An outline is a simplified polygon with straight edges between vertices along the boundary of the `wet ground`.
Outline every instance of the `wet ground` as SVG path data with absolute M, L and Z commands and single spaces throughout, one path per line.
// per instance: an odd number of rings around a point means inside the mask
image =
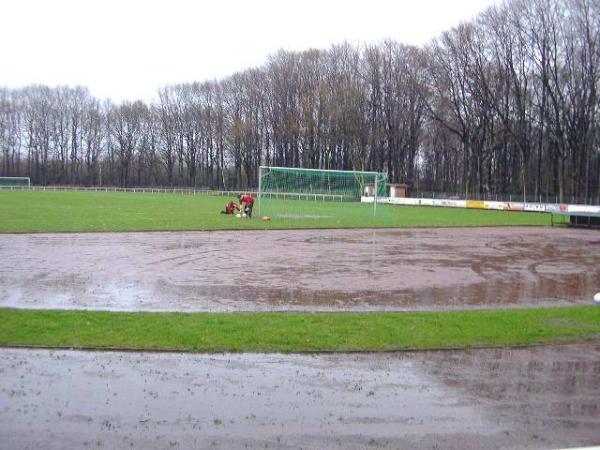
M 0 349 L 0 448 L 277 448 L 417 448 L 500 449 L 573 447 L 600 444 L 600 344 L 519 349 L 348 355 L 287 355 L 239 354 L 211 355 L 93 352 Z
M 407 310 L 486 308 L 589 304 L 593 295 L 600 290 L 600 235 L 599 231 L 541 227 L 523 228 L 510 227 L 391 230 L 333 230 L 152 233 L 109 233 L 0 235 L 0 305 L 24 308 L 80 308 L 110 310 L 247 311 L 270 310 Z

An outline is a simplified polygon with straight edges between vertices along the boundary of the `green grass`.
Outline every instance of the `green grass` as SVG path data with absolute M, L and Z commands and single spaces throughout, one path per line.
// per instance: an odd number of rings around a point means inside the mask
M 0 232 L 66 232 L 91 231 L 190 230 L 261 229 L 299 228 L 426 227 L 513 225 L 550 225 L 549 214 L 451 208 L 380 206 L 378 216 L 373 218 L 371 205 L 356 203 L 315 202 L 288 200 L 268 203 L 276 209 L 267 212 L 275 217 L 273 221 L 265 223 L 258 218 L 251 220 L 242 220 L 219 214 L 228 199 L 220 196 L 107 192 L 61 191 L 54 192 L 34 191 L 0 191 Z M 301 211 L 306 217 L 278 220 L 275 215 L 283 211 Z
M 600 307 L 581 307 L 480 311 L 373 313 L 131 313 L 0 309 L 0 346 L 33 346 L 102 349 L 170 350 L 209 352 L 221 351 L 274 352 L 346 351 L 379 351 L 444 348 L 465 348 L 499 346 L 518 346 L 547 343 L 567 343 L 600 339 Z

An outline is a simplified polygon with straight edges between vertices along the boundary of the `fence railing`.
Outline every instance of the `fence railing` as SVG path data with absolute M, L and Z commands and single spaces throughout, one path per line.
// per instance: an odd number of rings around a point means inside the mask
M 563 196 L 562 200 L 558 195 L 537 195 L 539 196 L 516 194 L 470 194 L 455 192 L 415 191 L 411 196 L 417 198 L 449 199 L 454 200 L 476 200 L 510 202 L 551 203 L 556 204 L 563 203 L 589 205 L 600 205 L 600 197 L 596 196 L 587 197 L 575 196 Z M 235 196 L 246 193 L 257 196 L 259 191 L 255 188 L 247 190 L 217 190 L 206 188 L 164 187 L 143 187 L 123 188 L 119 187 L 55 186 L 0 186 L 0 190 L 25 190 L 58 191 L 64 190 L 77 191 L 112 192 L 159 193 L 165 193 L 189 195 L 202 195 Z M 283 192 L 281 193 L 263 193 L 262 195 L 269 198 L 288 199 L 298 199 L 332 201 L 342 201 L 357 200 L 340 194 L 296 193 Z
M 421 198 L 447 199 L 462 200 L 479 200 L 490 201 L 513 202 L 548 203 L 552 203 L 557 204 L 561 203 L 578 204 L 587 204 L 589 205 L 600 204 L 600 196 L 594 195 L 586 197 L 580 196 L 571 196 L 563 195 L 562 198 L 557 195 L 544 194 L 535 196 L 536 195 L 508 194 L 488 194 L 449 192 L 427 191 L 412 192 L 412 197 Z
M 298 200 L 327 201 L 337 202 L 350 201 L 358 201 L 359 197 L 339 194 L 330 194 L 308 193 L 277 192 L 263 192 L 260 197 L 271 199 Z
M 218 190 L 204 189 L 182 188 L 165 188 L 161 187 L 147 188 L 142 188 L 138 187 L 134 188 L 108 187 L 94 187 L 72 186 L 33 186 L 29 187 L 25 186 L 0 186 L 0 190 L 24 190 L 47 191 L 81 191 L 104 192 L 122 192 L 145 193 L 168 193 L 194 195 L 206 195 L 235 196 L 247 193 L 254 195 L 258 194 L 256 190 Z
M 250 194 L 254 196 L 258 196 L 258 191 L 254 189 L 250 190 L 221 190 L 203 189 L 181 188 L 130 188 L 108 187 L 55 186 L 0 186 L 0 190 L 24 190 L 47 191 L 79 191 L 102 192 L 120 192 L 143 193 L 161 193 L 191 195 L 208 195 L 230 197 L 236 197 L 242 194 Z M 268 192 L 262 194 L 263 197 L 271 199 L 302 200 L 325 201 L 332 201 L 339 202 L 357 200 L 357 197 L 352 197 L 339 194 L 304 193 L 282 192 Z

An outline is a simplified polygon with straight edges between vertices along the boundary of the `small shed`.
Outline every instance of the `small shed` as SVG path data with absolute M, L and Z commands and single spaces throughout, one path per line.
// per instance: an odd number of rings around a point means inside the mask
M 389 184 L 389 196 L 393 198 L 402 198 L 409 197 L 410 193 L 409 185 L 405 184 Z

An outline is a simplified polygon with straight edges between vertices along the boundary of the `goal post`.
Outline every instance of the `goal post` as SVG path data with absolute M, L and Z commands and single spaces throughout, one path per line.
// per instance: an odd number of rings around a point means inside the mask
M 31 187 L 30 177 L 0 177 L 0 189 L 5 188 L 12 188 L 16 187 L 29 188 Z
M 371 210 L 371 216 L 377 213 L 377 197 L 385 196 L 387 174 L 377 172 L 330 170 L 261 166 L 259 170 L 257 199 L 259 216 L 266 215 L 270 217 L 282 219 L 318 219 L 335 218 L 352 210 L 357 212 L 352 214 L 362 215 L 364 211 Z M 373 192 L 374 198 L 373 205 L 348 205 L 349 202 L 361 203 L 361 196 L 365 195 L 365 191 Z

